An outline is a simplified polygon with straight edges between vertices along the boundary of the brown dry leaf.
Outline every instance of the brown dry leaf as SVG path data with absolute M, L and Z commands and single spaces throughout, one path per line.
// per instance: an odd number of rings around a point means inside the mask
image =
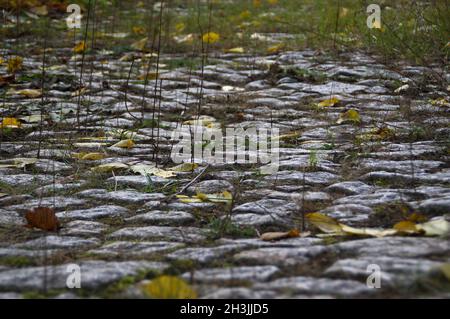
M 14 81 L 15 80 L 15 76 L 13 75 L 7 75 L 3 76 L 0 76 L 0 87 L 4 86 Z
M 25 227 L 32 228 L 36 228 L 41 229 L 47 231 L 51 231 L 56 232 L 60 228 L 60 224 L 54 210 L 50 208 L 46 207 L 39 207 L 32 210 L 26 212 L 25 217 L 28 223 Z
M 290 238 L 294 238 L 299 237 L 301 236 L 300 232 L 296 229 L 294 229 L 288 232 L 271 232 L 265 233 L 260 236 L 260 239 L 264 241 L 273 241 L 285 239 Z M 304 237 L 303 233 L 301 237 Z

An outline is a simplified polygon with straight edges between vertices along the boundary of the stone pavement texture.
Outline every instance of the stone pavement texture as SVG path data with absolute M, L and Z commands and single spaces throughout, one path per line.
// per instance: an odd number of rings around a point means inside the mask
M 92 62 L 93 70 L 84 76 L 90 92 L 82 97 L 83 104 L 78 115 L 78 97 L 73 95 L 73 74 L 79 74 L 80 61 L 72 61 L 54 70 L 49 68 L 47 75 L 55 79 L 46 94 L 47 102 L 42 108 L 39 100 L 10 94 L 0 106 L 0 114 L 26 118 L 41 109 L 45 116 L 43 129 L 32 119 L 26 120 L 14 138 L 3 135 L 0 147 L 1 159 L 40 157 L 38 162 L 23 168 L 0 168 L 0 261 L 0 298 L 25 297 L 44 293 L 52 297 L 140 297 L 139 284 L 160 274 L 175 274 L 189 281 L 202 298 L 318 298 L 399 297 L 450 297 L 437 268 L 450 261 L 450 243 L 448 237 L 399 236 L 383 238 L 320 238 L 313 229 L 311 237 L 265 242 L 258 238 L 255 231 L 286 231 L 299 226 L 299 212 L 321 212 L 351 226 L 390 227 L 404 218 L 403 211 L 416 212 L 427 218 L 442 217 L 450 220 L 449 109 L 429 103 L 438 87 L 432 83 L 413 92 L 394 92 L 400 83 L 418 83 L 433 70 L 400 64 L 395 72 L 364 54 L 344 54 L 336 58 L 319 56 L 315 51 L 300 51 L 257 57 L 240 54 L 214 54 L 214 63 L 206 64 L 204 72 L 183 68 L 161 71 L 161 82 L 150 81 L 147 87 L 135 80 L 126 85 L 126 73 L 132 63 L 105 55 Z M 202 101 L 201 114 L 211 116 L 224 127 L 275 127 L 283 134 L 299 133 L 280 141 L 280 170 L 272 175 L 259 174 L 260 165 L 212 165 L 184 194 L 215 193 L 227 190 L 237 197 L 231 208 L 221 203 L 184 203 L 172 195 L 199 175 L 206 165 L 173 177 L 141 176 L 126 169 L 102 174 L 91 172 L 91 168 L 110 163 L 150 163 L 155 161 L 157 142 L 162 167 L 172 167 L 169 157 L 171 132 L 183 121 L 194 119 L 200 97 Z M 25 228 L 24 211 L 39 206 L 53 207 L 62 226 L 58 234 Z M 82 290 L 71 290 L 66 287 L 67 265 L 74 263 L 81 266 Z M 382 270 L 382 289 L 369 289 L 366 284 L 367 266 L 378 264 Z M 324 76 L 319 82 L 301 79 L 283 71 L 300 67 Z M 140 119 L 153 120 L 154 85 L 160 117 L 159 129 L 140 126 Z M 113 147 L 123 138 L 124 130 L 133 131 L 134 148 Z M 350 108 L 360 113 L 360 124 L 337 121 Z M 105 153 L 105 158 L 91 161 L 74 159 L 73 153 Z M 23 63 L 39 73 L 40 57 L 29 55 Z M 319 108 L 316 103 L 337 96 L 341 102 L 333 107 Z M 53 49 L 55 59 L 66 54 L 65 49 Z M 163 54 L 162 63 L 175 57 Z M 222 220 L 231 216 L 231 226 Z

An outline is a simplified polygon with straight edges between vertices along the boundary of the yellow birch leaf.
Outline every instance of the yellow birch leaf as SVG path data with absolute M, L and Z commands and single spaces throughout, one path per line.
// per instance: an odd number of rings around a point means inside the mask
M 106 157 L 105 154 L 101 153 L 87 153 L 81 157 L 81 160 L 100 160 L 105 158 Z
M 177 166 L 170 168 L 169 171 L 176 172 L 191 172 L 197 168 L 198 166 L 198 164 L 196 163 L 184 163 Z
M 213 44 L 219 41 L 220 39 L 220 35 L 218 33 L 212 32 L 208 32 L 202 36 L 202 40 L 204 43 Z
M 130 149 L 134 147 L 135 145 L 135 143 L 130 139 L 126 139 L 128 140 L 123 140 L 111 146 L 112 147 L 126 148 Z
M 77 43 L 73 49 L 74 52 L 77 53 L 82 53 L 86 51 L 87 47 L 85 41 L 79 41 L 81 42 Z
M 110 163 L 101 165 L 91 168 L 91 171 L 99 173 L 106 173 L 128 169 L 129 167 L 128 165 L 121 163 L 117 162 L 115 163 Z
M 146 37 L 136 42 L 131 45 L 131 48 L 137 51 L 145 51 L 147 46 L 148 40 L 149 40 L 148 37 Z
M 354 109 L 350 109 L 344 113 L 342 113 L 337 121 L 337 124 L 349 123 L 358 124 L 362 121 L 361 120 L 360 115 L 358 111 Z
M 242 47 L 235 47 L 237 48 L 232 48 L 227 50 L 226 52 L 229 53 L 244 53 L 245 51 L 246 50 Z
M 327 99 L 319 103 L 318 104 L 319 107 L 331 107 L 335 106 L 340 103 L 340 101 L 337 97 L 333 97 L 329 99 Z
M 13 56 L 15 57 L 11 57 L 8 61 L 7 68 L 7 72 L 10 73 L 15 73 L 23 68 L 23 58 L 18 56 Z
M 197 294 L 184 280 L 174 276 L 169 276 L 165 275 L 167 276 L 162 276 L 152 280 L 152 281 L 142 287 L 143 292 L 150 298 L 159 299 L 197 299 Z
M 306 215 L 306 217 L 309 223 L 310 223 L 325 233 L 341 234 L 343 233 L 341 225 L 335 220 L 323 214 L 319 213 L 311 213 Z
M 15 118 L 5 117 L 7 118 L 3 118 L 2 122 L 0 124 L 0 128 L 20 128 L 21 126 L 21 122 Z
M 270 54 L 275 54 L 279 53 L 284 49 L 285 45 L 282 43 L 275 45 L 268 48 L 267 51 Z

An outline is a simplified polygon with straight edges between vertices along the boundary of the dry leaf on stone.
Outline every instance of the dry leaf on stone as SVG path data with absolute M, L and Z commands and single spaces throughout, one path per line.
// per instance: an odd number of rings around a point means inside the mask
M 199 193 L 191 197 L 184 195 L 177 195 L 176 197 L 183 203 L 199 203 L 203 202 L 222 203 L 227 203 L 225 204 L 231 203 L 233 198 L 231 193 L 227 191 L 222 192 L 224 193 L 213 194 L 209 194 Z
M 72 154 L 72 158 L 73 157 L 80 160 L 89 160 L 91 161 L 104 159 L 107 156 L 103 153 L 86 153 L 82 152 L 80 153 L 76 153 Z
M 330 234 L 343 234 L 342 228 L 340 224 L 335 220 L 332 218 L 320 213 L 311 213 L 306 215 L 306 217 L 309 223 L 310 223 L 322 231 L 322 232 Z
M 115 171 L 125 170 L 129 168 L 129 166 L 125 164 L 117 162 L 115 163 L 110 163 L 101 165 L 91 168 L 91 171 L 98 173 L 107 173 Z
M 359 124 L 361 121 L 360 115 L 358 111 L 354 109 L 350 109 L 344 113 L 342 113 L 337 121 L 337 124 L 342 124 L 346 123 Z
M 111 146 L 112 147 L 126 148 L 130 149 L 134 147 L 135 145 L 134 141 L 130 139 L 126 139 L 128 140 L 123 140 Z
M 12 95 L 16 94 L 24 96 L 28 98 L 38 98 L 42 96 L 42 90 L 38 89 L 32 89 L 14 90 L 12 89 L 7 92 L 7 95 Z
M 198 164 L 196 163 L 184 163 L 177 166 L 170 168 L 169 171 L 176 172 L 191 172 L 197 168 L 198 166 Z
M 85 41 L 79 41 L 81 42 L 77 43 L 73 49 L 74 52 L 77 53 L 83 53 L 87 48 Z
M 396 235 L 398 231 L 394 229 L 388 229 L 364 228 L 358 228 L 352 227 L 342 224 L 340 224 L 341 228 L 344 233 L 349 235 L 366 236 L 381 238 L 384 237 Z
M 410 221 L 401 221 L 394 225 L 393 229 L 394 229 L 400 233 L 407 234 L 419 234 L 422 232 L 417 226 L 414 222 Z
M 164 170 L 156 167 L 157 166 L 151 165 L 142 164 L 138 164 L 130 167 L 130 169 L 132 172 L 140 174 L 144 176 L 150 176 L 152 175 L 157 176 L 163 178 L 168 178 L 176 176 L 175 172 L 171 171 Z
M 2 122 L 0 124 L 0 129 L 3 128 L 20 128 L 22 124 L 21 123 L 18 119 L 9 117 L 5 117 L 7 118 L 3 118 Z
M 245 51 L 246 50 L 242 47 L 235 47 L 237 48 L 232 48 L 227 50 L 226 52 L 229 53 L 244 53 Z
M 264 241 L 273 241 L 285 239 L 290 238 L 300 237 L 304 237 L 302 233 L 302 236 L 301 236 L 300 232 L 296 229 L 294 229 L 288 232 L 271 232 L 265 233 L 260 236 L 260 239 Z
M 131 48 L 137 51 L 145 51 L 147 46 L 148 41 L 149 41 L 148 37 L 146 37 L 136 42 L 131 45 Z
M 416 227 L 420 230 L 424 232 L 426 236 L 441 236 L 448 235 L 450 232 L 450 223 L 443 218 L 438 218 L 422 224 L 417 224 Z
M 14 56 L 9 59 L 7 65 L 7 72 L 10 73 L 15 73 L 23 68 L 23 58 L 18 56 Z
M 35 164 L 39 160 L 35 158 L 15 158 L 13 159 L 1 160 L 0 163 L 0 168 L 17 168 L 21 169 L 26 167 L 26 166 Z
M 31 228 L 36 228 L 41 229 L 47 231 L 51 231 L 56 232 L 60 228 L 60 224 L 54 210 L 50 208 L 46 207 L 39 207 L 32 210 L 26 212 L 25 217 L 27 221 L 26 227 Z
M 220 39 L 220 35 L 218 33 L 212 32 L 208 32 L 202 36 L 202 40 L 204 43 L 213 44 L 219 41 Z
M 332 98 L 325 100 L 319 103 L 318 104 L 319 107 L 331 107 L 335 106 L 340 103 L 340 100 L 336 97 L 332 97 Z
M 171 276 L 161 276 L 151 281 L 147 284 L 142 287 L 143 293 L 150 298 L 157 299 L 197 299 L 197 293 L 184 280 L 177 277 Z

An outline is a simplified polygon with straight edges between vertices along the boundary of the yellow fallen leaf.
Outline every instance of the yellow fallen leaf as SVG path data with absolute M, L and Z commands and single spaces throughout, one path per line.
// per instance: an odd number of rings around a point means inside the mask
M 23 58 L 18 56 L 13 56 L 15 57 L 11 57 L 8 61 L 7 68 L 7 72 L 10 73 L 15 73 L 23 68 Z
M 137 164 L 130 167 L 130 169 L 132 172 L 140 174 L 144 176 L 152 175 L 157 176 L 163 178 L 168 178 L 176 176 L 175 172 L 162 169 L 158 168 L 154 165 L 141 164 Z
M 195 196 L 191 197 L 183 195 L 178 195 L 176 196 L 181 202 L 186 203 L 199 203 L 204 202 L 219 203 L 223 203 L 227 204 L 231 203 L 233 198 L 231 193 L 227 191 L 222 192 L 224 193 L 212 194 L 197 193 Z
M 22 124 L 21 123 L 20 121 L 15 118 L 5 117 L 7 118 L 3 118 L 2 122 L 0 124 L 0 128 L 20 128 Z
M 217 120 L 213 117 L 209 116 L 200 116 L 198 119 L 185 121 L 183 124 L 187 125 L 200 126 L 206 126 L 206 127 L 215 123 L 216 121 Z
M 5 193 L 0 193 L 0 198 L 6 197 L 9 195 Z
M 319 229 L 324 233 L 343 234 L 342 228 L 340 224 L 335 220 L 323 214 L 319 213 L 311 213 L 306 215 L 306 217 L 309 223 L 310 223 Z
M 275 54 L 279 53 L 284 49 L 285 45 L 282 43 L 275 45 L 268 48 L 267 51 L 270 54 Z
M 434 105 L 444 107 L 450 107 L 450 102 L 445 98 L 441 98 L 431 101 L 431 104 Z
M 38 89 L 25 89 L 16 91 L 12 89 L 7 92 L 8 95 L 12 95 L 16 94 L 24 96 L 28 98 L 38 98 L 42 96 L 42 90 Z
M 131 45 L 131 48 L 137 51 L 145 51 L 147 46 L 148 41 L 149 41 L 148 37 L 146 37 L 136 42 Z
M 130 139 L 126 139 L 128 140 L 123 140 L 111 146 L 112 147 L 127 148 L 129 149 L 134 147 L 135 145 L 135 143 Z
M 337 121 L 337 124 L 349 123 L 358 124 L 362 121 L 361 120 L 360 115 L 358 111 L 354 109 L 350 109 L 344 113 L 342 113 Z
M 169 171 L 176 172 L 191 172 L 197 168 L 198 166 L 198 164 L 196 163 L 184 163 L 177 166 L 170 168 Z
M 298 132 L 292 132 L 294 133 L 283 134 L 285 135 L 276 136 L 271 139 L 275 140 L 278 140 L 283 141 L 296 139 L 302 135 Z
M 106 173 L 128 169 L 129 167 L 128 165 L 121 163 L 117 162 L 115 163 L 110 163 L 101 165 L 91 168 L 91 171 L 99 173 Z
M 197 294 L 184 280 L 177 277 L 171 276 L 162 276 L 152 280 L 152 281 L 142 287 L 143 292 L 150 298 L 159 299 L 197 299 Z
M 443 218 L 439 218 L 422 224 L 417 224 L 416 227 L 424 232 L 426 236 L 441 236 L 448 235 L 450 232 L 450 223 Z
M 232 48 L 225 51 L 228 53 L 244 53 L 245 51 L 246 50 L 242 47 L 235 47 L 237 48 Z
M 335 106 L 340 103 L 340 101 L 337 97 L 333 97 L 329 99 L 327 99 L 319 103 L 318 104 L 319 107 L 331 107 Z
M 106 155 L 102 153 L 85 153 L 81 152 L 83 153 L 77 153 L 73 154 L 73 157 L 82 160 L 93 160 L 91 161 L 105 159 Z
M 74 52 L 77 53 L 82 53 L 86 51 L 87 47 L 86 43 L 84 42 L 86 41 L 79 41 L 81 42 L 77 43 L 73 49 Z
M 202 40 L 204 43 L 213 44 L 219 41 L 220 39 L 220 35 L 218 33 L 212 32 L 208 32 L 202 36 Z
M 338 224 L 340 225 L 342 230 L 345 234 L 363 236 L 367 236 L 380 238 L 390 236 L 397 235 L 398 231 L 394 229 L 388 229 L 364 228 L 357 228 L 348 226 L 343 224 Z
M 132 28 L 133 33 L 140 35 L 146 34 L 145 33 L 145 28 L 141 27 L 136 27 L 136 26 Z
M 35 164 L 39 160 L 35 158 L 15 158 L 13 159 L 1 160 L 0 163 L 0 168 L 25 168 L 26 166 Z
M 183 22 L 179 22 L 181 23 L 177 23 L 175 26 L 176 31 L 179 33 L 183 32 L 185 30 L 186 26 Z
M 90 91 L 86 88 L 84 87 L 80 89 L 71 93 L 71 96 L 74 97 L 82 96 L 89 92 Z

